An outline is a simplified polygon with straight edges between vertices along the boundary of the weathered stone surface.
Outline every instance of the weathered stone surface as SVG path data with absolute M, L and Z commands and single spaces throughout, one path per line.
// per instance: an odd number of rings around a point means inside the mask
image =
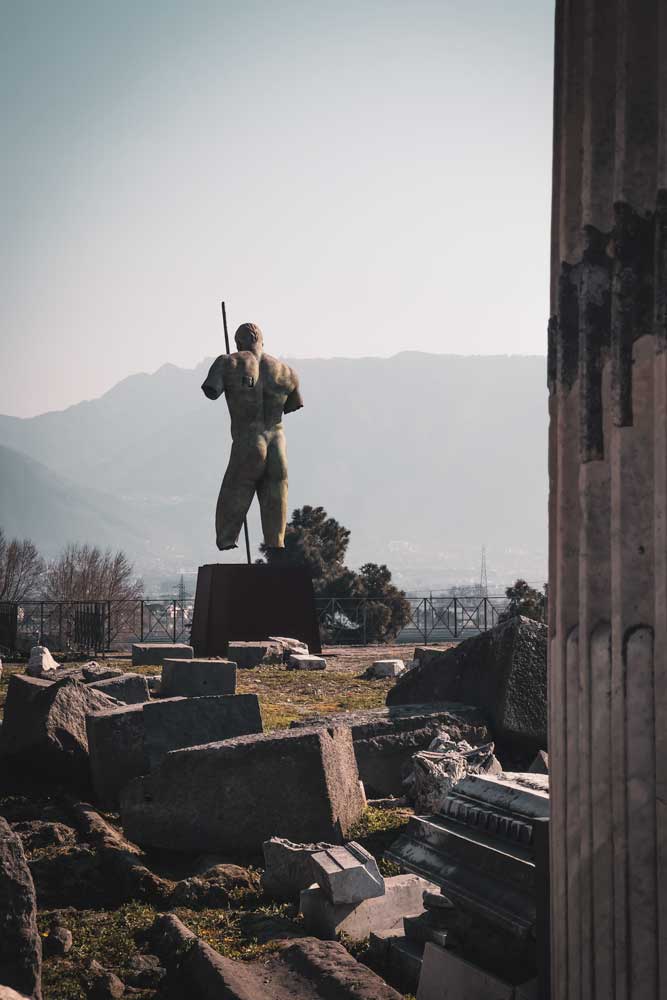
M 114 668 L 101 664 L 96 661 L 90 661 L 80 667 L 82 679 L 87 683 L 104 680 L 124 675 L 120 668 Z
M 165 659 L 163 668 L 161 688 L 161 696 L 166 697 L 180 696 L 187 697 L 196 697 L 218 695 L 234 695 L 236 690 L 236 665 L 232 660 L 193 658 L 188 660 L 178 659 Z
M 227 658 L 236 664 L 239 669 L 249 669 L 254 668 L 265 662 L 272 660 L 279 661 L 282 657 L 282 645 L 276 641 L 255 642 L 239 641 L 229 642 L 227 653 Z
M 187 747 L 192 747 L 262 732 L 263 728 L 258 696 L 254 694 L 245 694 L 196 698 L 180 698 L 162 699 L 148 703 L 143 707 L 144 729 L 144 747 L 149 767 L 154 768 L 171 751 Z
M 6 820 L 0 816 L 0 983 L 39 1000 L 41 996 L 41 975 L 42 947 L 36 921 L 36 899 L 34 886 L 19 836 L 13 832 Z
M 447 997 L 475 1000 L 515 1000 L 515 994 L 513 986 L 473 965 L 451 951 L 430 942 L 425 946 L 421 973 L 417 995 L 417 1000 L 443 1000 Z
M 19 993 L 10 987 L 0 984 L 0 1000 L 32 1000 L 32 998 L 28 998 L 25 994 Z
M 148 770 L 148 761 L 144 748 L 144 728 L 143 705 L 131 705 L 88 714 L 86 720 L 92 782 L 96 800 L 103 808 L 112 809 L 117 807 L 121 790 L 129 781 Z
M 363 804 L 350 732 L 346 728 L 326 728 L 247 736 L 170 753 L 151 774 L 131 782 L 121 796 L 121 811 L 125 833 L 137 843 L 170 849 L 259 853 L 263 844 L 272 834 L 295 840 L 343 840 L 362 812 Z M 199 700 L 186 700 L 186 704 L 197 705 Z
M 357 843 L 353 841 L 344 846 L 334 846 L 314 855 L 312 861 L 314 878 L 316 882 L 334 904 L 358 903 L 366 899 L 384 895 L 385 891 L 385 884 L 374 857 Z
M 37 645 L 31 648 L 29 660 L 26 670 L 28 676 L 39 677 L 50 674 L 55 674 L 59 667 L 59 665 L 52 656 L 49 650 L 46 646 Z
M 301 890 L 315 882 L 312 864 L 312 856 L 335 845 L 326 843 L 310 844 L 296 844 L 280 837 L 272 837 L 262 844 L 265 866 L 261 881 L 263 893 L 277 900 L 297 900 Z
M 20 837 L 25 850 L 30 851 L 38 850 L 47 847 L 56 846 L 58 847 L 72 845 L 76 842 L 76 835 L 74 829 L 68 825 L 58 822 L 53 822 L 38 820 L 26 820 L 12 823 L 12 828 Z
M 86 731 L 86 717 L 88 713 L 112 708 L 118 704 L 114 699 L 71 678 L 65 678 L 54 683 L 14 673 L 10 679 L 5 707 L 3 727 L 0 731 L 0 754 L 18 766 L 65 783 L 72 783 L 79 786 L 88 784 L 89 779 L 88 741 Z
M 324 657 L 307 654 L 291 654 L 287 662 L 287 668 L 290 670 L 322 670 L 326 669 L 326 660 Z
M 378 678 L 397 677 L 402 675 L 406 670 L 405 662 L 401 659 L 384 659 L 375 661 L 367 671 L 368 676 Z
M 290 1000 L 401 1000 L 400 995 L 369 969 L 357 962 L 340 943 L 306 938 L 289 939 L 277 944 L 277 953 L 269 957 L 263 956 L 259 962 L 238 962 L 224 957 L 196 936 L 174 915 L 159 916 L 152 930 L 153 948 L 168 969 L 167 985 L 173 992 L 169 995 L 187 996 L 191 1000 Z
M 279 636 L 269 636 L 269 641 L 276 643 L 280 646 L 283 656 L 293 653 L 309 654 L 309 649 L 306 643 L 298 639 Z
M 147 680 L 143 675 L 131 673 L 121 673 L 120 676 L 97 680 L 89 684 L 90 689 L 98 690 L 125 704 L 140 704 L 149 700 L 150 696 Z
M 293 728 L 308 726 L 346 725 L 351 728 L 358 768 L 368 796 L 377 797 L 403 794 L 402 781 L 411 765 L 412 756 L 418 751 L 426 749 L 444 728 L 454 740 L 466 740 L 474 746 L 489 741 L 490 736 L 484 714 L 478 709 L 452 703 L 434 704 L 410 705 L 348 713 L 339 713 L 330 717 L 308 718 L 292 724 Z
M 43 950 L 45 956 L 54 957 L 62 957 L 71 951 L 73 944 L 73 937 L 72 933 L 65 925 L 56 923 L 50 929 L 43 941 Z
M 88 976 L 90 983 L 88 994 L 89 1000 L 119 1000 L 125 995 L 125 986 L 118 976 L 101 966 L 96 960 L 92 960 L 88 967 Z
M 385 879 L 385 894 L 358 903 L 334 904 L 320 887 L 303 889 L 300 895 L 300 909 L 307 931 L 321 938 L 332 940 L 343 933 L 353 940 L 363 940 L 373 932 L 402 927 L 403 916 L 423 913 L 423 894 L 427 891 L 435 891 L 438 887 L 414 874 L 406 874 Z
M 412 769 L 404 781 L 406 793 L 418 814 L 438 813 L 443 807 L 444 801 L 454 787 L 468 774 L 502 774 L 502 767 L 493 752 L 494 744 L 490 743 L 474 748 L 466 741 L 453 741 L 444 729 L 433 741 L 427 750 L 416 753 L 412 758 Z
M 180 658 L 189 659 L 194 656 L 194 651 L 192 646 L 180 643 L 173 644 L 153 643 L 134 643 L 132 647 L 132 666 L 156 665 L 161 666 L 165 658 L 175 659 Z
M 452 648 L 437 655 L 432 655 L 418 667 L 408 672 L 398 680 L 387 696 L 388 706 L 436 701 L 457 701 L 477 705 L 487 713 L 497 742 L 508 738 L 536 750 L 547 745 L 546 667 L 547 626 L 523 617 L 516 617 L 491 630 L 469 639 Z
M 161 685 L 162 681 L 161 674 L 154 675 L 150 675 L 146 676 L 147 685 L 151 696 L 154 697 L 161 695 Z
M 529 773 L 545 774 L 549 774 L 549 759 L 547 751 L 539 750 L 529 769 Z

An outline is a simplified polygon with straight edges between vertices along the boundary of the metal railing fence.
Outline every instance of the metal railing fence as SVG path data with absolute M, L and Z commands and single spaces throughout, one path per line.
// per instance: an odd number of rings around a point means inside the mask
M 189 642 L 194 603 L 194 599 L 146 598 L 133 600 L 57 601 L 25 601 L 17 603 L 0 603 L 0 655 L 27 652 L 32 645 L 43 644 L 56 651 L 102 652 L 127 650 L 135 642 Z M 316 597 L 316 604 L 323 642 L 333 645 L 362 645 L 387 640 L 401 644 L 423 644 L 447 642 L 482 632 L 496 625 L 508 602 L 506 597 L 424 596 L 401 599 Z M 392 618 L 402 623 L 395 639 Z

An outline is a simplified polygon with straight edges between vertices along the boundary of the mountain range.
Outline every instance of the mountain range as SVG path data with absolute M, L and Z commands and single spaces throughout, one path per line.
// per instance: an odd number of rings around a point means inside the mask
M 300 375 L 305 408 L 285 418 L 290 474 L 290 509 L 305 504 L 320 505 L 352 531 L 347 563 L 354 568 L 365 561 L 387 562 L 399 584 L 415 592 L 478 580 L 482 546 L 486 547 L 490 586 L 504 584 L 518 575 L 539 583 L 546 575 L 547 479 L 547 402 L 543 356 L 457 356 L 404 352 L 391 358 L 288 360 Z M 0 524 L 9 536 L 31 537 L 46 556 L 53 556 L 67 541 L 78 540 L 123 548 L 147 580 L 159 580 L 221 558 L 214 545 L 213 517 L 217 493 L 229 450 L 229 421 L 225 401 L 209 402 L 199 388 L 211 361 L 190 370 L 167 364 L 154 373 L 130 375 L 99 398 L 27 419 L 0 415 Z M 252 541 L 260 541 L 256 503 L 249 519 Z

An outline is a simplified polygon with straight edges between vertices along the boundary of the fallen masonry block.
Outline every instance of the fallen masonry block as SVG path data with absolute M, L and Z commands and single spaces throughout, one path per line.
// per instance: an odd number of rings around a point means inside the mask
M 229 643 L 227 650 L 227 658 L 235 663 L 239 669 L 252 669 L 263 663 L 273 659 L 277 661 L 281 660 L 283 648 L 279 642 L 275 641 L 255 642 L 235 641 Z
M 466 739 L 473 746 L 488 742 L 490 735 L 484 715 L 479 709 L 452 703 L 434 703 L 423 705 L 409 705 L 347 713 L 338 713 L 334 716 L 309 718 L 292 723 L 292 727 L 309 726 L 345 725 L 351 728 L 359 773 L 369 797 L 379 797 L 403 794 L 402 782 L 405 770 L 410 767 L 412 756 L 418 751 L 426 749 L 443 728 L 456 740 Z
M 326 660 L 324 657 L 307 654 L 290 654 L 286 667 L 290 670 L 324 670 L 326 667 Z
M 120 676 L 94 681 L 88 685 L 89 689 L 95 689 L 115 698 L 125 704 L 140 704 L 149 700 L 150 694 L 147 679 L 143 675 L 131 673 L 121 673 Z
M 274 899 L 284 901 L 297 899 L 301 890 L 310 886 L 314 880 L 312 856 L 335 845 L 327 843 L 309 844 L 296 844 L 282 838 L 272 837 L 262 845 L 265 865 L 261 880 L 262 889 L 264 893 Z
M 28 676 L 39 677 L 50 674 L 55 674 L 60 665 L 55 660 L 46 646 L 37 645 L 31 648 L 29 660 L 26 670 Z
M 95 798 L 104 809 L 115 809 L 118 804 L 120 791 L 129 781 L 148 770 L 148 763 L 144 748 L 144 728 L 143 705 L 139 704 L 87 714 L 86 722 L 92 781 Z
M 185 659 L 165 659 L 162 676 L 161 694 L 165 697 L 179 696 L 190 697 L 198 697 L 212 695 L 234 695 L 236 690 L 236 663 L 218 658 L 207 659 L 199 658 Z
M 140 844 L 186 851 L 232 851 L 246 855 L 259 854 L 264 842 L 274 835 L 297 841 L 343 841 L 363 811 L 363 802 L 350 732 L 344 728 L 331 727 L 246 736 L 170 752 L 153 772 L 130 783 L 121 794 L 121 815 L 126 836 Z M 201 700 L 187 699 L 185 704 L 197 706 Z M 145 707 L 145 715 L 160 702 Z
M 172 751 L 261 732 L 263 728 L 258 696 L 253 694 L 223 695 L 199 698 L 182 698 L 162 699 L 145 704 L 143 709 L 144 727 L 144 747 L 150 769 L 157 766 L 165 755 Z
M 90 683 L 105 680 L 123 675 L 123 671 L 118 668 L 114 668 L 102 665 L 95 661 L 90 661 L 80 667 L 81 677 L 85 683 Z
M 367 851 L 354 841 L 344 846 L 334 846 L 314 855 L 312 859 L 314 879 L 334 904 L 358 903 L 366 899 L 385 895 L 385 882 L 379 871 L 375 858 Z
M 86 717 L 88 713 L 116 707 L 118 703 L 106 694 L 69 677 L 52 683 L 23 675 L 13 674 L 10 678 L 4 712 L 4 719 L 0 734 L 0 754 L 14 765 L 65 784 L 87 787 L 90 777 L 88 743 L 86 729 Z
M 37 1000 L 41 1000 L 41 985 L 42 945 L 36 918 L 36 895 L 33 881 L 20 838 L 12 829 L 4 818 L 0 817 L 0 917 L 2 929 L 0 936 L 0 983 L 17 990 Z
M 225 957 L 192 933 L 176 916 L 169 914 L 157 918 L 150 932 L 151 947 L 167 968 L 166 985 L 173 995 L 186 996 L 191 1000 L 216 1000 L 223 997 L 227 1000 L 327 1000 L 401 1000 L 400 995 L 370 969 L 356 961 L 340 943 L 309 938 L 291 938 L 275 942 L 276 952 L 255 962 L 236 961 Z
M 307 644 L 298 639 L 276 636 L 269 636 L 269 641 L 279 644 L 284 656 L 285 654 L 294 653 L 309 654 L 309 649 Z
M 470 998 L 470 1000 L 483 1000 L 488 997 L 492 997 L 496 1000 L 516 1000 L 515 988 L 507 982 L 485 971 L 462 958 L 455 953 L 429 941 L 425 946 L 417 996 L 417 1000 L 447 1000 L 447 998 Z
M 398 677 L 406 671 L 405 662 L 401 659 L 384 659 L 375 661 L 371 666 L 367 672 L 369 677 L 379 678 Z
M 355 941 L 367 939 L 372 932 L 387 931 L 397 928 L 402 930 L 404 916 L 417 916 L 424 911 L 423 896 L 425 891 L 436 891 L 437 887 L 416 875 L 406 874 L 384 879 L 385 893 L 381 896 L 366 899 L 358 903 L 333 903 L 321 888 L 310 887 L 300 893 L 300 909 L 307 932 L 330 941 L 343 934 Z
M 194 655 L 193 646 L 181 643 L 172 644 L 156 643 L 137 643 L 132 645 L 132 666 L 156 665 L 161 666 L 166 658 L 173 659 L 177 658 L 186 659 L 192 659 Z

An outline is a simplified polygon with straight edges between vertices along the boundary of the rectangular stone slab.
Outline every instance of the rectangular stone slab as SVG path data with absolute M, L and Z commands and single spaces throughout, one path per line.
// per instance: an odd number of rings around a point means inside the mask
M 132 665 L 162 665 L 165 658 L 173 659 L 178 658 L 191 659 L 194 655 L 193 646 L 181 643 L 172 644 L 160 643 L 134 643 L 132 647 Z
M 144 728 L 143 705 L 139 704 L 88 714 L 86 720 L 93 788 L 96 800 L 105 809 L 115 809 L 118 805 L 120 791 L 129 781 L 148 770 L 148 764 L 144 749 Z
M 149 767 L 155 768 L 166 754 L 175 750 L 262 732 L 263 726 L 258 697 L 253 694 L 225 695 L 197 698 L 177 698 L 156 700 L 144 706 L 144 745 Z
M 380 896 L 385 893 L 385 882 L 379 871 L 374 857 L 357 843 L 351 842 L 344 846 L 335 846 L 313 855 L 312 860 L 313 876 L 320 887 L 334 903 L 357 903 L 369 898 Z
M 149 700 L 150 694 L 147 679 L 144 675 L 127 672 L 118 676 L 95 681 L 87 685 L 92 689 L 99 690 L 125 704 L 139 704 Z
M 218 695 L 233 695 L 236 691 L 236 663 L 229 660 L 193 658 L 191 659 L 165 659 L 162 675 L 161 694 L 165 697 L 179 696 L 188 697 L 198 697 Z
M 513 986 L 473 965 L 451 951 L 429 942 L 425 946 L 417 996 L 417 1000 L 486 1000 L 492 997 L 496 1000 L 515 1000 L 515 991 Z
M 120 806 L 125 834 L 139 844 L 175 850 L 229 852 L 246 855 L 260 854 L 263 842 L 275 835 L 298 842 L 323 840 L 341 843 L 360 816 L 364 806 L 349 728 L 329 728 L 247 736 L 169 753 L 153 773 L 132 782 L 124 791 Z M 187 700 L 187 704 L 196 705 L 197 700 Z

